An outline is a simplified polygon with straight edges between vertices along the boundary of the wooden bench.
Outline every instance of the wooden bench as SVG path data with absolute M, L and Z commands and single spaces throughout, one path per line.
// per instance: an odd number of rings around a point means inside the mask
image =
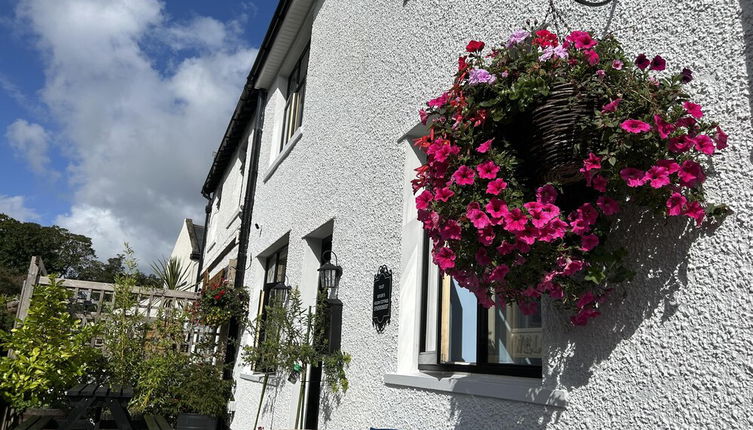
M 50 424 L 54 417 L 52 416 L 35 416 L 26 420 L 17 427 L 16 426 L 15 430 L 41 430 L 45 429 L 48 424 Z
M 148 430 L 173 430 L 173 428 L 168 424 L 166 420 L 163 416 L 155 415 L 145 415 L 144 418 Z

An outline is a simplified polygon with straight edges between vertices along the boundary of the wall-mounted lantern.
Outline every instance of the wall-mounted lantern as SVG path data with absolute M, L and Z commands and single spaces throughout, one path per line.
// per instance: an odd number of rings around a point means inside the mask
M 270 288 L 270 304 L 274 306 L 279 306 L 286 307 L 290 296 L 290 292 L 292 287 L 284 282 L 279 282 Z
M 338 297 L 339 282 L 342 274 L 342 269 L 337 263 L 337 256 L 331 251 L 328 253 L 335 258 L 335 263 L 331 263 L 331 258 L 324 263 L 318 270 L 319 271 L 321 288 L 326 288 L 329 292 L 327 300 L 326 298 L 327 325 L 328 351 L 334 353 L 340 350 L 341 342 L 342 318 L 342 312 L 343 304 Z
M 328 251 L 331 257 L 334 257 L 335 263 L 332 263 L 331 258 L 328 260 L 318 269 L 320 278 L 321 286 L 328 289 L 329 293 L 328 297 L 331 299 L 338 299 L 338 293 L 339 281 L 342 274 L 342 270 L 341 266 L 337 265 L 337 257 L 335 253 L 331 251 Z

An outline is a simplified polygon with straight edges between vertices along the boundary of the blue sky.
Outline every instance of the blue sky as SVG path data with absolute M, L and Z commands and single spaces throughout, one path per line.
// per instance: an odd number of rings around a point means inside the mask
M 0 210 L 14 217 L 47 225 L 54 223 L 93 238 L 98 257 L 105 259 L 120 251 L 127 240 L 145 262 L 170 253 L 183 217 L 203 224 L 203 200 L 199 192 L 211 162 L 212 153 L 218 145 L 278 1 L 270 0 L 243 1 L 205 0 L 13 0 L 0 0 Z

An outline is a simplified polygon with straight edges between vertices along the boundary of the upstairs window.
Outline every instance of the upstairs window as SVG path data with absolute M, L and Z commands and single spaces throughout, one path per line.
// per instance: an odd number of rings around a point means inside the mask
M 284 149 L 292 137 L 302 124 L 303 109 L 305 96 L 306 79 L 309 57 L 309 47 L 307 46 L 302 53 L 290 74 L 288 80 L 286 102 L 283 120 L 283 129 L 280 150 Z

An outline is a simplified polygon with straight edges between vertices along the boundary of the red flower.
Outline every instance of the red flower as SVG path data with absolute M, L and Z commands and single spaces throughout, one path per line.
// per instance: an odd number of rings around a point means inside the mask
M 648 59 L 645 54 L 641 53 L 641 54 L 637 56 L 635 60 L 635 64 L 639 69 L 643 70 L 647 68 L 651 63 Z
M 656 55 L 653 59 L 650 64 L 650 70 L 662 71 L 665 70 L 666 64 L 665 60 L 660 56 Z
M 534 44 L 539 46 L 543 48 L 550 47 L 557 47 L 559 43 L 556 35 L 545 29 L 543 29 L 535 32 L 536 37 L 533 42 Z
M 485 43 L 480 41 L 471 40 L 467 45 L 466 47 L 466 51 L 469 52 L 474 52 L 481 51 L 485 47 Z

